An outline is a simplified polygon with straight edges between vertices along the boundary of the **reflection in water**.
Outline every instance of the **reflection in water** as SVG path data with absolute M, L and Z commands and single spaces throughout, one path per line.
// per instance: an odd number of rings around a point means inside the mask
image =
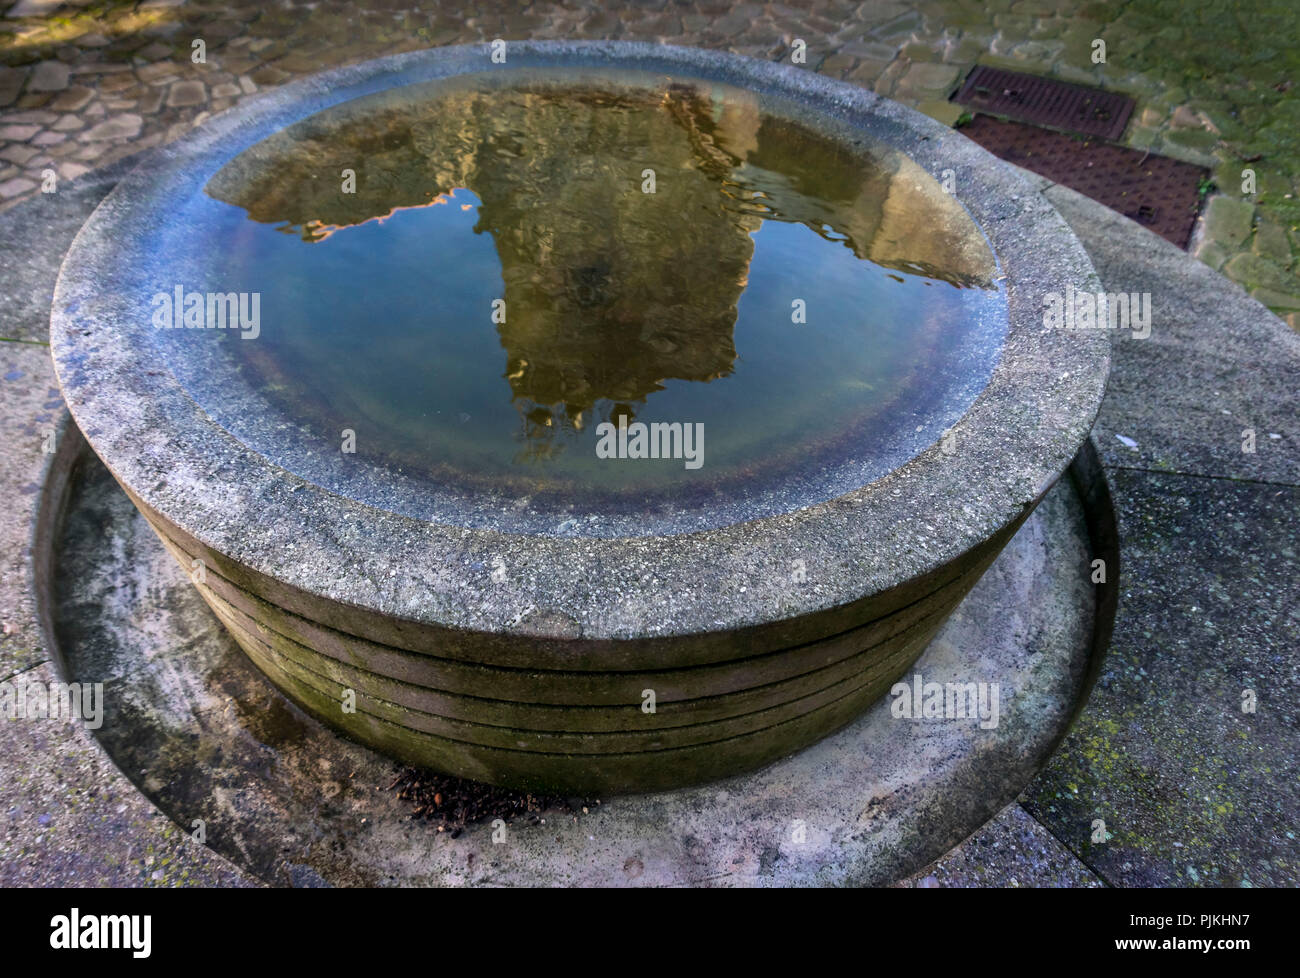
M 969 407 L 993 370 L 1005 330 L 1005 304 L 987 243 L 958 203 L 912 161 L 856 135 L 830 138 L 780 106 L 723 85 L 614 71 L 508 70 L 385 90 L 335 105 L 230 156 L 156 236 L 163 287 L 262 293 L 262 330 L 255 342 L 213 332 L 159 331 L 157 341 L 170 369 L 212 418 L 271 461 L 342 494 L 399 511 L 479 525 L 579 526 L 589 513 L 599 533 L 638 532 L 649 514 L 687 528 L 810 504 L 879 477 L 930 445 Z M 701 468 L 676 459 L 600 458 L 598 428 L 621 419 L 631 425 L 698 425 L 708 448 Z M 356 453 L 339 454 L 343 429 L 355 431 Z
M 911 163 L 859 154 L 788 121 L 760 113 L 756 99 L 737 91 L 668 83 L 656 88 L 537 86 L 453 91 L 435 99 L 395 101 L 350 111 L 348 105 L 301 122 L 239 155 L 212 179 L 206 192 L 312 245 L 414 207 L 477 207 L 476 234 L 491 234 L 504 283 L 504 322 L 496 322 L 509 387 L 534 453 L 542 455 L 556 430 L 580 431 L 595 421 L 630 416 L 669 380 L 707 382 L 733 374 L 737 359 L 735 328 L 758 233 L 767 221 L 796 224 L 876 265 L 961 286 L 990 286 L 992 258 L 956 202 L 935 193 Z M 429 269 L 428 288 L 454 287 L 457 268 Z M 801 294 L 813 299 L 818 255 L 808 255 Z M 340 191 L 346 170 L 356 171 L 355 192 Z

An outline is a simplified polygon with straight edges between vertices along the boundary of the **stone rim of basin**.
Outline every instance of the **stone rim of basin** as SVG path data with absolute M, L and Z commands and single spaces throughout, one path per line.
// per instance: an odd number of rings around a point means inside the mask
M 557 537 L 465 529 L 397 515 L 326 491 L 272 464 L 215 424 L 154 357 L 145 324 L 124 315 L 125 300 L 112 286 L 121 268 L 121 240 L 140 223 L 167 219 L 157 188 L 160 175 L 257 132 L 272 131 L 331 105 L 390 86 L 492 68 L 490 45 L 441 48 L 390 57 L 304 79 L 215 117 L 186 138 L 154 152 L 114 190 L 82 229 L 62 268 L 52 312 L 51 347 L 64 398 L 91 445 L 153 523 L 173 526 L 184 553 L 199 553 L 225 577 L 288 608 L 361 635 L 368 615 L 396 620 L 384 627 L 416 648 L 422 643 L 402 631 L 475 636 L 473 643 L 438 647 L 448 657 L 545 668 L 624 669 L 653 666 L 676 638 L 690 639 L 690 653 L 673 665 L 698 664 L 776 649 L 852 626 L 884 592 L 895 608 L 967 570 L 961 558 L 1012 532 L 1069 464 L 1097 416 L 1110 363 L 1107 331 L 1049 329 L 1044 323 L 1043 296 L 1100 288 L 1085 250 L 1050 203 L 1018 172 L 951 129 L 875 94 L 798 68 L 709 51 L 630 42 L 508 42 L 507 67 L 609 65 L 685 75 L 807 102 L 821 113 L 897 148 L 932 174 L 953 170 L 956 194 L 990 242 L 1006 277 L 1009 331 L 990 383 L 952 430 L 951 452 L 937 442 L 883 478 L 826 503 L 713 530 L 648 537 Z M 794 561 L 804 561 L 802 582 L 790 573 Z

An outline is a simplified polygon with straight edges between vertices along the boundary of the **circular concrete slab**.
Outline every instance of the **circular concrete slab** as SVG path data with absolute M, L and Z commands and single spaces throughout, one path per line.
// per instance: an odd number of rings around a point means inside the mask
M 605 799 L 582 815 L 549 815 L 539 824 L 471 825 L 455 839 L 409 817 L 409 809 L 388 789 L 398 769 L 393 761 L 340 738 L 282 697 L 244 656 L 129 500 L 70 425 L 53 478 L 69 480 L 47 498 L 66 501 L 55 546 L 51 614 L 64 673 L 72 681 L 105 683 L 106 716 L 96 736 L 125 774 L 187 832 L 201 819 L 206 843 L 269 883 L 295 885 L 686 885 L 883 884 L 907 875 L 956 845 L 1014 798 L 1052 752 L 1086 693 L 1097 648 L 1104 648 L 1112 610 L 1089 581 L 1089 561 L 1106 550 L 1109 503 L 1086 507 L 1083 499 L 1105 499 L 1104 485 L 1082 458 L 1041 504 L 918 660 L 914 671 L 924 683 L 981 683 L 987 719 L 908 719 L 894 715 L 895 696 L 886 697 L 838 734 L 754 773 L 680 791 Z

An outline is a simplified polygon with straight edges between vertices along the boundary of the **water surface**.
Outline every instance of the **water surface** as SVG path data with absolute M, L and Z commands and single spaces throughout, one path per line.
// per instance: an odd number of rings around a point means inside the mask
M 342 493 L 398 511 L 486 526 L 518 524 L 547 532 L 637 532 L 638 520 L 671 516 L 676 527 L 706 526 L 810 505 L 880 477 L 933 442 L 967 409 L 989 377 L 1005 331 L 1005 302 L 988 245 L 959 204 L 919 167 L 884 146 L 821 136 L 810 119 L 727 86 L 647 75 L 514 71 L 396 89 L 337 105 L 233 155 L 160 236 L 160 253 L 176 254 L 174 283 L 193 291 L 260 292 L 260 334 L 253 340 L 224 329 L 158 331 L 169 365 L 216 420 L 280 465 Z M 603 423 L 702 425 L 703 460 L 602 458 L 597 450 Z M 346 430 L 355 434 L 355 453 L 342 452 Z

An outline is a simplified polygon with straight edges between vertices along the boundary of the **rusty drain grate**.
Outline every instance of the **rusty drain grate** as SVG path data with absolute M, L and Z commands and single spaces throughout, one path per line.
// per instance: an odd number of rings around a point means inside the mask
M 1145 226 L 1185 250 L 1200 206 L 1202 181 L 1208 178 L 1208 171 L 1192 164 L 1107 143 L 1096 139 L 1079 138 L 1032 126 L 978 115 L 960 131 L 998 157 L 1060 183 L 1102 203 Z
M 1134 99 L 1124 95 L 1028 74 L 976 65 L 952 100 L 984 113 L 1117 141 L 1122 134 L 1134 107 Z

